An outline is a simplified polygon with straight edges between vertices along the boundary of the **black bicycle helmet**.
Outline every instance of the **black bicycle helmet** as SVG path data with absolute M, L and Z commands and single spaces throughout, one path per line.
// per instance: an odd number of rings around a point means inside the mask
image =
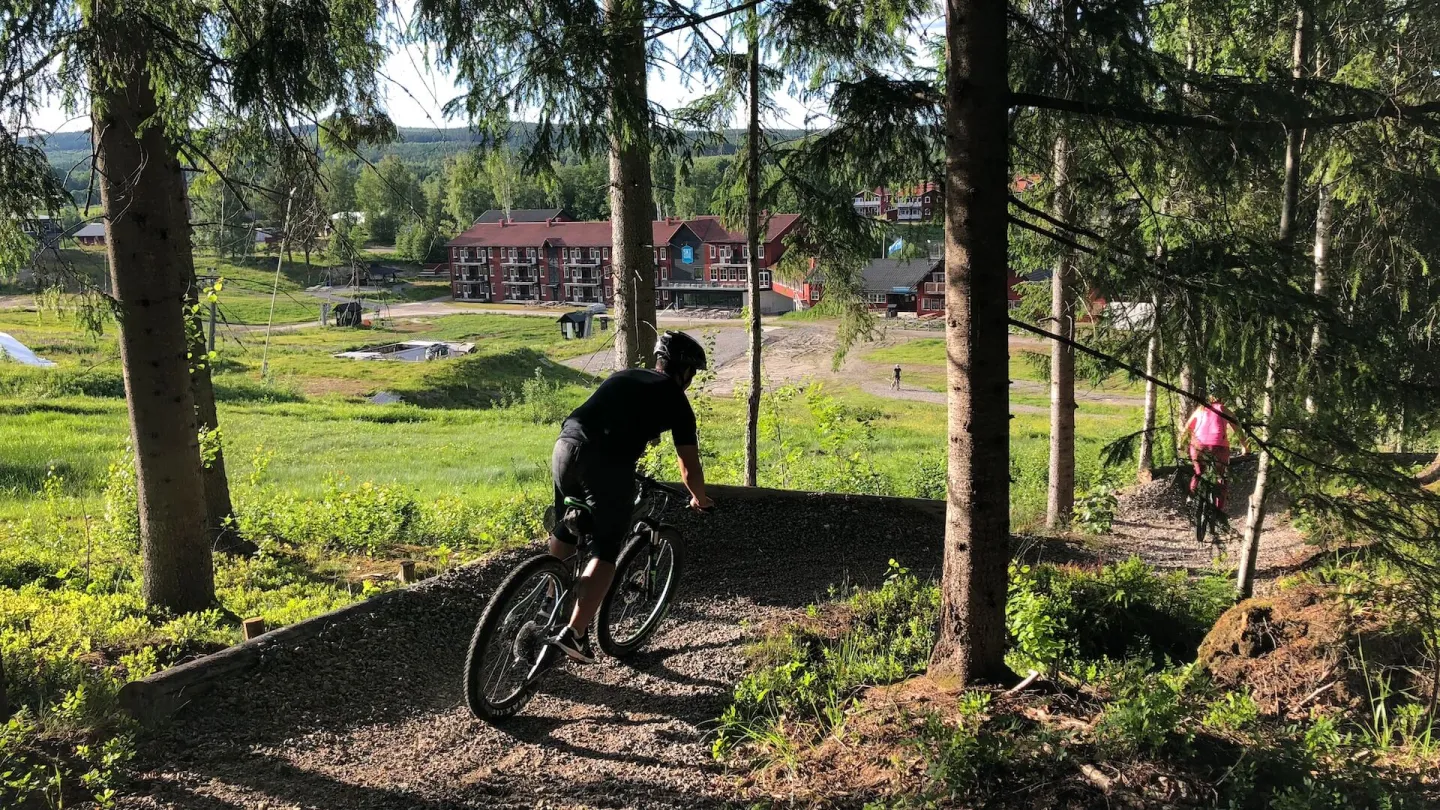
M 709 367 L 704 348 L 694 339 L 684 332 L 667 331 L 660 338 L 656 345 L 655 354 L 657 358 L 666 360 L 667 365 L 683 369 L 705 370 Z

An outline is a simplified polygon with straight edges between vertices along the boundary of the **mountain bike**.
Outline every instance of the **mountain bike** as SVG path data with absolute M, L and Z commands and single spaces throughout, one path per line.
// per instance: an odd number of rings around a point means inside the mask
M 1196 539 L 1198 543 L 1205 543 L 1208 535 L 1215 531 L 1218 537 L 1217 528 L 1228 524 L 1228 517 L 1223 509 L 1223 500 L 1226 484 L 1223 468 L 1210 452 L 1202 452 L 1198 459 L 1202 470 L 1195 482 L 1195 490 L 1192 496 L 1194 503 L 1194 522 L 1196 529 Z
M 477 717 L 493 722 L 512 716 L 527 704 L 548 668 L 532 672 L 547 643 L 569 620 L 574 606 L 577 582 L 590 558 L 591 535 L 582 532 L 574 554 L 565 561 L 543 552 L 520 563 L 495 591 L 476 626 L 465 663 L 464 691 L 469 708 Z M 632 530 L 616 560 L 616 575 L 591 627 L 601 651 L 620 660 L 634 653 L 651 637 L 665 617 L 674 598 L 685 559 L 682 533 L 661 519 L 677 500 L 688 504 L 689 493 L 639 475 Z M 547 506 L 546 529 L 551 530 L 559 517 Z M 567 500 L 570 509 L 586 509 L 582 503 Z

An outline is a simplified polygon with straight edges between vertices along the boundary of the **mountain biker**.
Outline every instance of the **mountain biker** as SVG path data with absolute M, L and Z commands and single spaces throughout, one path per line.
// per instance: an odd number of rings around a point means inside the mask
M 705 352 L 698 342 L 683 332 L 668 331 L 660 338 L 655 349 L 656 369 L 628 369 L 615 372 L 565 420 L 552 457 L 556 516 L 568 515 L 571 521 L 558 520 L 549 540 L 550 554 L 563 560 L 575 554 L 578 535 L 589 532 L 593 556 L 578 582 L 578 597 L 568 625 L 548 642 L 571 658 L 589 664 L 596 660 L 586 633 L 615 575 L 615 562 L 632 523 L 636 465 L 647 444 L 670 431 L 678 458 L 682 481 L 691 495 L 690 507 L 705 511 L 714 505 L 706 493 L 698 447 L 695 415 L 685 393 L 697 371 L 708 368 Z M 567 506 L 566 498 L 586 503 L 589 513 Z
M 1249 446 L 1243 433 L 1225 407 L 1220 392 L 1215 392 L 1208 399 L 1208 403 L 1198 406 L 1187 421 L 1180 440 L 1182 446 L 1188 442 L 1194 473 L 1189 488 L 1190 495 L 1194 497 L 1207 463 L 1214 465 L 1218 482 L 1217 508 L 1224 510 L 1226 491 L 1225 478 L 1231 456 L 1229 434 L 1233 429 L 1245 452 L 1249 452 Z

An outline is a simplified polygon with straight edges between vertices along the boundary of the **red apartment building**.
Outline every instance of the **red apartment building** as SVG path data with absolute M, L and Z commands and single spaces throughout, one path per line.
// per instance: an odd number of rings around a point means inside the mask
M 940 213 L 940 198 L 938 185 L 932 182 L 927 182 L 920 185 L 893 189 L 886 187 L 865 190 L 854 196 L 853 205 L 856 211 L 866 217 L 883 219 L 895 222 L 927 222 Z
M 606 303 L 613 301 L 611 223 L 547 220 L 540 222 L 479 222 L 449 242 L 452 296 L 460 301 Z M 687 220 L 670 218 L 652 223 L 658 308 L 742 308 L 748 293 L 748 252 L 744 233 L 725 229 L 717 217 L 698 217 Z M 776 285 L 771 271 L 784 252 L 784 240 L 800 224 L 797 214 L 773 214 L 758 254 L 761 311 L 768 314 L 806 307 L 818 300 L 822 288 L 817 284 Z

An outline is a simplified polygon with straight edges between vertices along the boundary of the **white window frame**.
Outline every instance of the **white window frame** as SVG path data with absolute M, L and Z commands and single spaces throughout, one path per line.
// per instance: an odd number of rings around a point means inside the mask
M 606 246 L 603 250 L 603 258 L 607 260 L 610 258 L 610 248 Z
M 758 246 L 758 252 L 757 257 L 763 260 L 765 257 L 765 245 L 762 241 Z
M 526 249 L 526 259 L 530 259 L 533 260 L 536 256 L 535 248 L 531 247 Z
M 712 261 L 717 258 L 717 245 L 713 243 L 709 245 L 709 257 Z
M 660 258 L 663 260 L 668 260 L 668 251 L 666 246 L 660 246 Z

